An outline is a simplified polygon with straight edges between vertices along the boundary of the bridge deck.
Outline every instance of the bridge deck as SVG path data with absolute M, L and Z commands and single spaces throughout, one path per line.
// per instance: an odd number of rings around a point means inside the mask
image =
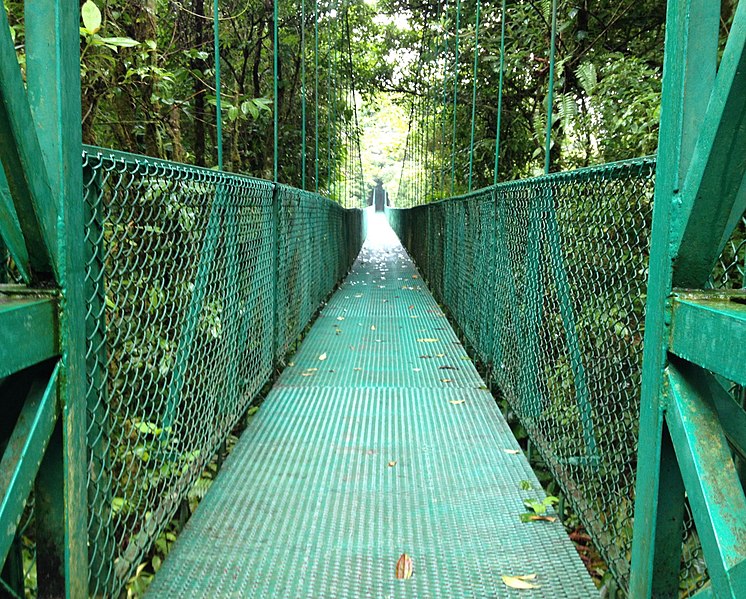
M 447 321 L 388 225 L 379 220 L 348 278 L 326 306 L 298 352 L 229 457 L 215 483 L 183 531 L 149 590 L 150 597 L 398 598 L 403 597 L 508 597 L 587 598 L 598 594 L 559 521 L 520 523 L 524 498 L 545 496 L 523 455 L 505 452 L 519 446 Z M 538 589 L 518 591 L 507 587 L 500 576 L 536 574 Z M 404 551 L 413 558 L 414 575 L 408 580 L 395 579 L 395 563 Z

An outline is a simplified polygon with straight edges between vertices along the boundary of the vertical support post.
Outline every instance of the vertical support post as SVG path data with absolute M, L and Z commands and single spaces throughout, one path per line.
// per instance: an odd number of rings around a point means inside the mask
M 455 25 L 456 31 L 454 55 L 453 92 L 452 136 L 451 169 L 451 195 L 455 194 L 455 160 L 456 144 L 457 122 L 457 107 L 459 67 L 459 37 L 461 9 L 461 0 L 457 0 L 456 9 L 456 20 Z
M 278 180 L 279 158 L 279 99 L 278 95 L 279 89 L 279 30 L 278 26 L 279 12 L 279 4 L 280 0 L 273 0 L 273 180 L 276 184 Z
M 504 77 L 505 30 L 506 14 L 506 0 L 502 0 L 501 13 L 500 64 L 497 115 L 495 156 L 494 177 L 493 184 L 497 185 L 499 177 L 498 174 L 500 145 L 502 108 Z
M 52 542 L 37 556 L 40 581 L 46 575 L 56 580 L 49 589 L 49 594 L 57 593 L 61 582 L 66 597 L 84 597 L 88 591 L 86 415 L 85 310 L 84 285 L 85 276 L 84 221 L 82 201 L 82 146 L 79 47 L 80 3 L 72 0 L 51 0 L 40 2 L 27 0 L 25 13 L 28 95 L 43 157 L 48 169 L 52 191 L 59 216 L 57 223 L 58 283 L 61 290 L 60 343 L 64 373 L 60 380 L 59 396 L 62 409 L 61 431 L 50 440 L 47 457 L 40 471 L 38 489 L 53 501 L 48 504 L 37 502 L 38 538 L 49 538 Z M 48 594 L 40 587 L 40 597 Z M 50 90 L 57 92 L 50 98 Z M 43 536 L 48 529 L 50 537 Z
M 681 546 L 680 521 L 667 517 L 671 513 L 678 513 L 683 499 L 683 485 L 679 483 L 680 474 L 669 435 L 664 432 L 664 371 L 667 361 L 670 314 L 668 303 L 672 282 L 672 259 L 669 248 L 672 231 L 672 213 L 696 140 L 696 136 L 715 78 L 720 11 L 719 3 L 708 0 L 668 0 L 661 121 L 650 258 L 642 374 L 638 461 L 630 586 L 630 597 L 678 597 L 678 575 Z
M 88 489 L 90 560 L 90 595 L 101 595 L 103 590 L 97 586 L 99 576 L 105 578 L 108 567 L 115 554 L 114 524 L 111 520 L 112 508 L 112 486 L 109 451 L 110 447 L 110 426 L 108 406 L 107 374 L 108 364 L 106 340 L 106 308 L 104 222 L 101 176 L 100 170 L 87 166 L 84 170 L 84 205 L 86 228 L 86 295 L 88 306 L 88 313 L 86 317 L 86 335 L 89 347 L 86 358 L 86 367 L 88 380 L 87 407 L 88 417 L 87 440 L 89 451 L 89 484 Z
M 306 48 L 305 31 L 306 19 L 305 0 L 301 0 L 301 109 L 301 168 L 301 187 L 305 192 L 306 186 L 306 107 Z
M 314 84 L 315 88 L 314 93 L 315 128 L 314 126 L 315 140 L 314 165 L 314 189 L 315 193 L 319 193 L 319 87 L 318 64 L 319 41 L 318 18 L 318 0 L 314 0 L 314 67 L 315 79 Z
M 223 146 L 222 123 L 221 81 L 220 58 L 219 31 L 219 8 L 218 6 L 219 0 L 214 0 L 213 5 L 213 24 L 214 46 L 215 75 L 216 97 L 216 122 L 217 150 L 218 170 L 223 171 Z
M 475 131 L 476 103 L 477 93 L 478 57 L 479 44 L 478 46 L 479 36 L 480 14 L 480 0 L 476 0 L 475 33 L 475 44 L 474 55 L 473 78 L 472 101 L 471 126 L 469 164 L 468 191 L 472 192 L 473 174 L 473 162 Z
M 545 174 L 549 174 L 551 162 L 550 158 L 553 105 L 555 64 L 556 44 L 557 16 L 557 0 L 552 0 L 552 11 L 551 34 L 550 48 L 549 69 L 549 80 L 547 102 L 547 119 L 545 145 L 545 159 L 544 170 Z

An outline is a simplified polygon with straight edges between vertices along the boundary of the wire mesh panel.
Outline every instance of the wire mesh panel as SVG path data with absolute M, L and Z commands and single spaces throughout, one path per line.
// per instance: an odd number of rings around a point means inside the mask
M 276 358 L 299 333 L 354 259 L 361 244 L 360 232 L 346 236 L 345 229 L 361 231 L 361 211 L 346 211 L 328 201 L 276 187 L 270 182 L 88 147 L 83 155 L 87 217 L 86 232 L 90 255 L 85 272 L 88 298 L 87 333 L 89 479 L 89 531 L 91 593 L 99 597 L 116 595 L 175 512 L 213 455 L 272 373 Z
M 620 582 L 627 585 L 631 545 L 644 313 L 655 160 L 647 158 L 498 185 L 467 196 L 405 210 L 389 210 L 391 223 L 424 272 L 434 293 L 448 308 L 530 436 Z

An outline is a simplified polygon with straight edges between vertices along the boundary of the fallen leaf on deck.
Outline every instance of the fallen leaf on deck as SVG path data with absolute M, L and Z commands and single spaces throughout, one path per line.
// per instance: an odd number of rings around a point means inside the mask
M 501 575 L 501 578 L 505 585 L 511 588 L 520 589 L 535 589 L 540 588 L 539 585 L 532 584 L 530 581 L 532 581 L 536 578 L 536 574 L 530 574 L 532 575 L 514 576 Z
M 417 279 L 420 277 L 417 275 L 413 275 L 412 277 L 413 279 Z
M 318 359 L 321 361 L 322 361 L 327 359 L 327 355 L 328 354 L 324 353 L 320 355 Z
M 311 376 L 312 376 L 316 373 L 310 372 L 305 372 L 300 375 L 306 377 Z
M 510 449 L 504 449 L 503 451 L 508 454 L 513 455 L 515 455 L 521 453 L 521 451 L 520 450 Z
M 388 463 L 389 468 L 390 467 L 392 467 L 396 466 L 397 462 L 398 461 L 393 460 Z
M 436 354 L 436 356 L 434 357 L 440 358 L 445 357 L 445 354 L 441 353 L 440 354 Z
M 358 367 L 353 369 L 355 371 L 362 371 L 362 368 Z
M 553 516 L 541 515 L 533 513 L 525 513 L 520 515 L 521 522 L 525 523 L 535 521 L 543 521 L 554 522 L 558 519 Z
M 395 575 L 397 579 L 408 579 L 412 577 L 413 571 L 413 564 L 411 558 L 405 553 L 403 553 L 397 562 L 395 571 Z
M 374 325 L 373 324 L 370 328 L 370 330 L 374 331 L 376 330 L 376 326 Z
M 423 343 L 434 343 L 439 341 L 439 339 L 435 338 L 420 338 L 416 341 Z
M 439 369 L 446 370 L 458 370 L 458 368 L 453 366 L 447 365 L 442 365 L 444 366 L 440 366 Z
M 338 321 L 342 321 L 346 319 L 342 316 L 338 316 L 337 319 Z
M 413 368 L 413 371 L 418 372 L 419 372 L 423 369 L 419 368 Z
M 411 305 L 407 308 L 411 310 L 414 309 L 414 305 Z
M 441 382 L 445 383 L 449 383 L 454 381 L 451 379 L 445 378 L 440 380 L 442 381 Z
M 460 399 L 458 400 L 449 400 L 449 404 L 450 403 L 454 405 L 457 405 L 465 403 L 465 401 L 464 399 Z

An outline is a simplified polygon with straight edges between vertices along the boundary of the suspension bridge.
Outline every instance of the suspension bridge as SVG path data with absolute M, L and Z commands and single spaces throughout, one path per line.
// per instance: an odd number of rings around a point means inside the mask
M 557 2 L 552 3 L 548 54 L 549 84 L 543 176 L 498 182 L 499 110 L 493 186 L 473 190 L 475 132 L 473 107 L 466 194 L 455 195 L 456 160 L 429 164 L 428 138 L 444 125 L 413 105 L 405 164 L 417 172 L 384 216 L 364 209 L 359 137 L 352 128 L 336 131 L 348 146 L 344 167 L 320 186 L 318 112 L 313 153 L 303 138 L 300 188 L 283 183 L 279 133 L 278 1 L 274 3 L 274 144 L 272 181 L 229 172 L 223 167 L 218 10 L 215 2 L 217 168 L 211 169 L 81 143 L 80 3 L 26 1 L 23 71 L 19 66 L 6 10 L 0 11 L 0 235 L 6 256 L 0 287 L 0 389 L 6 414 L 0 429 L 0 553 L 3 563 L 0 592 L 10 596 L 112 597 L 143 592 L 151 597 L 591 597 L 599 594 L 563 523 L 568 512 L 584 527 L 615 581 L 603 591 L 631 597 L 746 597 L 746 501 L 742 481 L 746 446 L 746 296 L 744 292 L 746 129 L 746 4 L 740 2 L 721 48 L 720 2 L 668 1 L 658 155 L 553 173 L 551 161 Z M 529 461 L 539 455 L 561 497 L 548 497 Z M 502 2 L 502 61 L 509 8 Z M 356 111 L 355 89 L 340 92 Z M 476 91 L 479 56 L 474 52 L 473 83 Z M 350 45 L 339 64 L 352 65 Z M 517 442 L 519 424 L 529 441 Z

